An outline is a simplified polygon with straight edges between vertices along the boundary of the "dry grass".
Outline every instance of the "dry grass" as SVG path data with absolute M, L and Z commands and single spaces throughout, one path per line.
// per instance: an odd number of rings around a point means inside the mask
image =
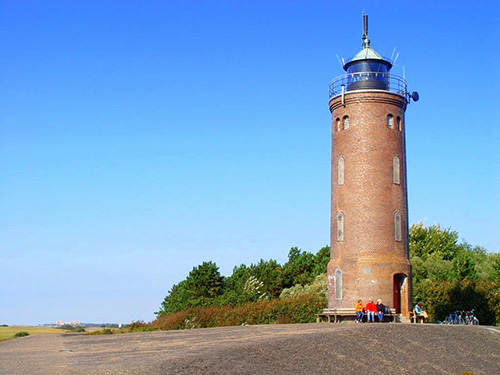
M 30 326 L 9 326 L 7 327 L 0 327 L 0 341 L 2 341 L 14 338 L 14 335 L 19 332 L 26 331 L 31 335 L 36 334 L 46 334 L 63 333 L 63 331 L 52 327 Z

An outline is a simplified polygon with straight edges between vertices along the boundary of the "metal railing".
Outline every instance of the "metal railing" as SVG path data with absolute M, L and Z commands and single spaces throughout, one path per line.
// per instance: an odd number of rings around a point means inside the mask
M 341 95 L 343 86 L 346 93 L 351 91 L 360 90 L 382 90 L 392 92 L 407 97 L 407 82 L 400 77 L 386 73 L 370 72 L 358 72 L 354 73 L 350 73 L 336 78 L 329 83 L 329 99 Z

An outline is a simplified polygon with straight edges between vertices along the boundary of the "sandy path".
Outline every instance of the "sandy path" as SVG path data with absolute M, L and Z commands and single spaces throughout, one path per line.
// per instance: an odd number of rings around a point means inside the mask
M 467 371 L 475 374 L 500 374 L 500 329 L 482 327 L 389 324 L 306 324 L 302 325 L 277 325 L 237 327 L 129 334 L 92 336 L 73 334 L 36 335 L 0 343 L 0 375 L 79 374 L 139 374 L 143 375 L 174 374 L 291 374 L 325 375 L 330 374 L 453 374 L 463 374 Z

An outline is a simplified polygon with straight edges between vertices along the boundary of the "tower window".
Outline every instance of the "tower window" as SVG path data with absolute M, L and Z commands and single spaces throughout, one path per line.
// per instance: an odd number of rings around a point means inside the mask
M 337 216 L 337 241 L 344 241 L 344 213 L 340 212 Z
M 337 118 L 336 121 L 336 130 L 339 131 L 341 130 L 341 123 L 340 118 Z
M 335 299 L 337 300 L 341 300 L 342 298 L 342 273 L 341 271 L 337 269 L 335 272 Z
M 349 118 L 348 116 L 344 116 L 343 119 L 343 129 L 348 129 L 349 127 Z
M 339 185 L 343 185 L 344 183 L 344 159 L 341 155 L 338 160 L 337 170 L 338 184 Z
M 394 216 L 395 234 L 395 240 L 398 241 L 402 241 L 402 230 L 401 215 L 399 211 L 396 211 Z
M 400 184 L 400 161 L 398 157 L 394 155 L 393 160 L 393 183 L 396 184 Z
M 387 117 L 387 127 L 388 129 L 392 129 L 394 128 L 393 125 L 393 115 L 391 114 L 390 113 Z
M 401 117 L 398 116 L 397 119 L 397 130 L 402 131 L 402 122 Z

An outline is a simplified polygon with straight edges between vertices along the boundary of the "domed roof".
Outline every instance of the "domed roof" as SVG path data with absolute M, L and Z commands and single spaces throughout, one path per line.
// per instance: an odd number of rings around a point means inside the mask
M 344 69 L 347 69 L 348 67 L 356 62 L 366 60 L 378 60 L 388 66 L 389 70 L 393 65 L 387 60 L 370 47 L 370 40 L 364 35 L 363 42 L 363 46 L 361 50 L 349 61 L 344 65 Z
M 350 61 L 350 62 L 360 60 L 365 60 L 369 59 L 382 60 L 387 61 L 369 46 L 369 42 L 367 38 L 361 50 L 361 51 L 356 54 Z

